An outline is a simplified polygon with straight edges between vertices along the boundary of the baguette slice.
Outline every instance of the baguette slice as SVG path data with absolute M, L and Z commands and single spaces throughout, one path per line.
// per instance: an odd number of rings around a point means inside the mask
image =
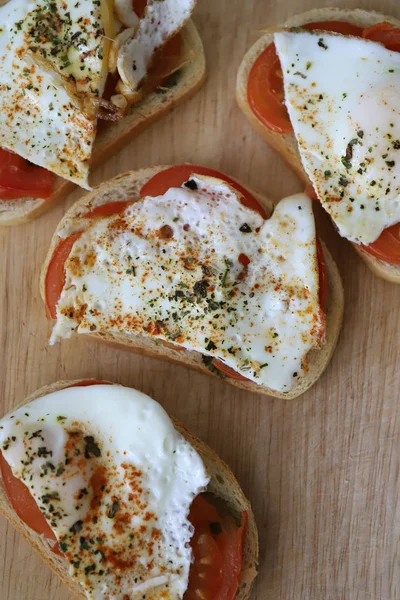
M 171 87 L 159 89 L 144 97 L 139 103 L 132 106 L 125 117 L 120 121 L 106 125 L 97 135 L 91 160 L 91 168 L 95 169 L 118 151 L 133 138 L 153 122 L 165 115 L 179 104 L 194 95 L 204 82 L 206 74 L 205 59 L 202 41 L 193 22 L 190 19 L 181 32 L 183 43 L 182 66 L 178 73 L 179 77 L 176 84 Z M 26 198 L 18 200 L 0 200 L 0 225 L 18 225 L 33 220 L 49 209 L 57 202 L 63 199 L 73 188 L 74 184 L 55 175 L 53 195 L 47 200 Z
M 323 249 L 329 283 L 328 300 L 326 311 L 327 323 L 326 343 L 321 349 L 313 350 L 308 354 L 309 371 L 290 392 L 283 393 L 261 386 L 253 382 L 244 382 L 226 378 L 230 384 L 248 391 L 286 399 L 295 398 L 311 387 L 324 371 L 333 353 L 338 337 L 342 320 L 344 299 L 342 285 L 338 269 L 324 243 Z M 41 271 L 40 288 L 43 300 L 45 300 L 45 280 L 48 266 L 54 251 L 60 240 L 58 232 L 68 225 L 73 224 L 75 230 L 79 231 L 79 217 L 99 205 L 111 202 L 140 199 L 140 188 L 157 173 L 169 167 L 165 166 L 156 166 L 126 173 L 102 184 L 74 204 L 60 222 L 52 239 L 48 253 Z M 197 370 L 210 375 L 217 376 L 203 364 L 201 354 L 194 351 L 184 350 L 178 351 L 160 344 L 157 340 L 138 335 L 134 336 L 117 332 L 115 333 L 89 333 L 90 337 L 152 357 L 165 359 Z M 274 203 L 257 193 L 251 192 L 266 209 L 267 213 L 271 212 Z
M 305 185 L 309 184 L 308 176 L 303 168 L 297 143 L 294 134 L 281 134 L 272 131 L 262 124 L 253 112 L 248 102 L 247 93 L 248 80 L 251 69 L 255 61 L 267 46 L 273 42 L 274 31 L 278 28 L 271 27 L 247 52 L 239 68 L 237 77 L 236 94 L 237 101 L 252 128 L 271 146 L 278 152 Z M 333 8 L 323 8 L 321 9 L 314 9 L 293 17 L 284 23 L 285 27 L 300 26 L 308 22 L 323 21 L 345 21 L 366 28 L 383 21 L 389 22 L 400 28 L 400 20 L 390 17 L 378 12 L 358 9 L 352 10 Z M 352 243 L 355 249 L 371 270 L 380 277 L 391 282 L 400 283 L 400 265 L 389 264 L 376 258 L 364 250 L 360 245 Z
M 174 426 L 199 453 L 211 478 L 207 490 L 222 498 L 233 511 L 248 511 L 248 523 L 243 546 L 242 574 L 235 600 L 249 600 L 253 581 L 257 573 L 258 557 L 258 537 L 257 528 L 251 507 L 238 482 L 229 468 L 210 447 L 194 436 L 182 425 L 174 419 L 172 419 Z M 86 597 L 81 588 L 69 575 L 67 562 L 57 555 L 53 553 L 45 539 L 31 529 L 18 517 L 9 501 L 0 476 L 0 513 L 20 532 L 42 558 L 63 581 L 77 598 L 84 600 Z M 82 380 L 61 381 L 45 386 L 29 396 L 20 406 L 43 396 L 75 384 Z

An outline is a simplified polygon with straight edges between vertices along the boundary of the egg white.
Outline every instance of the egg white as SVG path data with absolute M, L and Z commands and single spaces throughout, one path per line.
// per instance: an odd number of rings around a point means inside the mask
M 92 221 L 74 245 L 65 266 L 66 280 L 57 308 L 57 319 L 51 338 L 51 343 L 76 333 L 124 331 L 131 335 L 143 335 L 177 344 L 201 353 L 207 366 L 214 356 L 251 380 L 279 391 L 289 391 L 307 369 L 306 353 L 322 343 L 324 331 L 324 317 L 319 305 L 319 282 L 316 249 L 315 224 L 310 200 L 303 193 L 284 199 L 277 205 L 271 218 L 265 221 L 257 212 L 242 205 L 238 193 L 220 180 L 192 176 L 191 182 L 198 189 L 171 188 L 163 196 L 144 198 L 132 204 L 123 214 Z M 251 261 L 246 267 L 239 261 L 243 254 Z M 162 232 L 170 234 L 163 240 Z
M 116 385 L 94 385 L 87 387 L 72 387 L 38 398 L 0 420 L 0 448 L 14 475 L 25 483 L 55 534 L 67 558 L 71 577 L 81 585 L 89 600 L 122 600 L 127 597 L 151 600 L 181 598 L 187 587 L 192 554 L 189 544 L 193 529 L 188 520 L 189 509 L 194 497 L 206 487 L 209 479 L 200 457 L 190 444 L 175 430 L 171 421 L 160 405 L 147 396 L 135 390 Z
M 0 8 L 0 53 L 1 71 L 0 94 L 0 147 L 14 152 L 28 160 L 88 189 L 89 162 L 96 133 L 96 117 L 87 113 L 91 103 L 102 97 L 107 73 L 106 53 L 108 42 L 104 37 L 102 2 L 93 0 L 61 2 L 42 0 L 12 0 Z
M 384 46 L 365 39 L 322 32 L 276 32 L 274 39 L 283 72 L 285 100 L 296 137 L 303 165 L 323 205 L 338 227 L 340 234 L 355 243 L 369 244 L 377 239 L 384 229 L 400 221 L 400 53 L 387 50 Z

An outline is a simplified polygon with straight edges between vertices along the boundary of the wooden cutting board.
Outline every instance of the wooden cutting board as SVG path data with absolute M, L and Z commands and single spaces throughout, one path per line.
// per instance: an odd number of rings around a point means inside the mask
M 1 415 L 39 387 L 59 379 L 104 378 L 137 388 L 151 395 L 214 449 L 232 468 L 253 505 L 260 533 L 260 568 L 254 596 L 260 600 L 394 600 L 400 597 L 400 504 L 399 500 L 400 434 L 399 370 L 400 338 L 400 288 L 373 277 L 348 244 L 336 235 L 326 215 L 318 210 L 319 226 L 343 275 L 346 305 L 342 332 L 335 355 L 324 375 L 310 391 L 295 401 L 282 401 L 252 395 L 183 368 L 103 347 L 79 338 L 51 347 L 46 344 L 49 331 L 38 289 L 39 270 L 55 226 L 68 206 L 82 194 L 78 190 L 50 213 L 29 225 L 0 231 L 1 256 L 0 339 L 2 358 L 0 389 Z M 253 133 L 237 107 L 234 98 L 236 72 L 243 55 L 259 34 L 260 26 L 283 22 L 289 16 L 315 7 L 341 3 L 306 0 L 266 1 L 258 0 L 199 0 L 195 20 L 205 43 L 209 73 L 206 85 L 196 97 L 149 129 L 93 175 L 96 183 L 134 167 L 189 161 L 206 165 L 230 173 L 277 200 L 302 188 L 281 160 Z M 0 518 L 0 600 L 67 600 L 72 596 L 12 527 Z M 377 9 L 400 18 L 399 0 L 347 1 L 347 8 Z

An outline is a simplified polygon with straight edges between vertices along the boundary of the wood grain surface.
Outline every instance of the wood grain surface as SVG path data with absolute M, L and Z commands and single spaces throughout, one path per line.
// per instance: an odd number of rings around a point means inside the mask
M 8 411 L 36 388 L 59 379 L 106 378 L 148 392 L 197 435 L 210 444 L 233 469 L 253 505 L 260 533 L 260 568 L 254 596 L 259 600 L 394 600 L 400 597 L 400 511 L 399 492 L 400 436 L 399 369 L 400 335 L 399 288 L 373 277 L 349 245 L 336 235 L 326 215 L 317 209 L 320 230 L 340 268 L 344 283 L 346 304 L 343 329 L 334 358 L 318 383 L 301 398 L 286 402 L 244 393 L 213 379 L 176 366 L 118 351 L 77 338 L 50 348 L 47 344 L 49 329 L 38 289 L 39 270 L 55 226 L 68 206 L 82 194 L 78 190 L 51 212 L 29 225 L 0 231 L 1 260 L 0 341 L 1 354 L 0 413 Z M 197 96 L 138 137 L 92 176 L 95 183 L 132 168 L 153 164 L 192 161 L 230 173 L 277 200 L 301 187 L 287 168 L 250 129 L 236 105 L 234 97 L 236 71 L 247 48 L 258 38 L 260 26 L 281 22 L 294 13 L 335 3 L 318 0 L 283 0 L 279 2 L 256 0 L 198 0 L 195 19 L 205 44 L 209 72 L 207 83 Z M 71 595 L 5 520 L 0 518 L 0 600 L 68 600 Z M 399 0 L 350 1 L 335 4 L 340 7 L 375 9 L 400 17 Z

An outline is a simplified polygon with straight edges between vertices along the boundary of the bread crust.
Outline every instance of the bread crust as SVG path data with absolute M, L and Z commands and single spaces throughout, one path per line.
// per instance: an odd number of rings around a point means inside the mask
M 244 382 L 226 378 L 227 383 L 245 390 L 275 397 L 287 399 L 295 398 L 311 387 L 326 368 L 333 353 L 339 334 L 343 313 L 344 297 L 340 274 L 326 246 L 322 243 L 328 278 L 328 300 L 326 310 L 327 329 L 326 342 L 322 348 L 310 351 L 308 356 L 309 370 L 293 389 L 285 394 L 259 385 L 253 382 Z M 156 166 L 126 173 L 100 185 L 73 205 L 60 222 L 53 236 L 50 247 L 41 271 L 40 292 L 45 302 L 45 279 L 49 263 L 60 238 L 57 232 L 73 223 L 75 230 L 79 230 L 80 217 L 97 206 L 110 202 L 139 199 L 141 187 L 157 173 L 169 167 L 166 166 Z M 203 364 L 200 353 L 187 350 L 176 350 L 166 347 L 155 340 L 141 336 L 131 336 L 121 333 L 90 333 L 89 336 L 116 347 L 122 347 L 138 353 L 183 365 L 214 377 L 219 376 L 212 372 Z M 273 207 L 273 203 L 256 192 L 251 191 L 257 199 L 270 213 Z
M 277 151 L 302 182 L 305 185 L 309 184 L 309 179 L 303 167 L 294 134 L 281 134 L 272 131 L 262 124 L 253 112 L 248 102 L 247 96 L 248 78 L 254 62 L 267 46 L 273 42 L 273 36 L 276 29 L 271 27 L 248 51 L 243 59 L 238 71 L 236 87 L 236 98 L 239 106 L 253 129 L 271 146 Z M 400 20 L 394 18 L 375 11 L 368 11 L 360 9 L 350 10 L 335 8 L 324 8 L 316 9 L 294 16 L 284 23 L 285 27 L 300 26 L 305 23 L 322 20 L 332 20 L 345 21 L 363 27 L 369 27 L 384 20 L 400 28 Z M 380 260 L 368 253 L 359 244 L 351 243 L 368 267 L 378 276 L 393 283 L 400 283 L 400 265 L 391 264 Z
M 248 600 L 257 571 L 258 561 L 258 534 L 255 520 L 250 503 L 244 494 L 237 480 L 230 469 L 211 448 L 188 431 L 185 427 L 172 417 L 174 426 L 198 452 L 203 461 L 211 479 L 207 490 L 221 498 L 235 511 L 241 512 L 246 511 L 248 515 L 248 523 L 243 546 L 242 572 L 238 590 L 235 600 Z M 86 597 L 81 588 L 69 575 L 66 561 L 51 551 L 48 544 L 44 538 L 33 531 L 17 516 L 8 498 L 0 476 L 0 511 L 7 519 L 24 537 L 41 557 L 63 581 L 77 598 L 84 600 Z M 48 394 L 79 383 L 83 379 L 71 381 L 60 381 L 43 387 L 29 396 L 20 406 Z
M 177 85 L 161 93 L 154 91 L 130 108 L 127 115 L 120 121 L 110 124 L 101 131 L 96 137 L 91 160 L 91 170 L 95 169 L 108 159 L 111 155 L 116 153 L 137 134 L 172 110 L 178 105 L 193 96 L 204 83 L 206 76 L 205 56 L 201 38 L 193 22 L 189 20 L 181 32 L 183 43 L 182 61 L 183 65 L 180 70 L 180 79 Z M 49 199 L 35 199 L 31 198 L 16 200 L 0 200 L 0 226 L 12 226 L 32 221 L 51 208 L 68 194 L 76 185 L 60 177 L 55 177 L 53 193 Z

